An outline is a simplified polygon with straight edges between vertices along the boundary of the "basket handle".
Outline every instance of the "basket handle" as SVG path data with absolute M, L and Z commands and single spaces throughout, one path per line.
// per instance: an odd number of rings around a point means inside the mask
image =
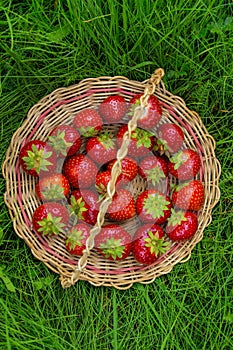
M 143 95 L 140 98 L 140 105 L 135 108 L 134 113 L 132 119 L 128 123 L 128 129 L 123 136 L 122 144 L 120 148 L 117 152 L 116 162 L 114 164 L 111 171 L 111 178 L 107 186 L 107 192 L 105 196 L 100 205 L 99 212 L 97 217 L 97 221 L 95 225 L 90 231 L 90 235 L 86 242 L 86 247 L 82 255 L 79 260 L 78 265 L 75 269 L 69 280 L 63 276 L 61 278 L 61 282 L 63 287 L 65 288 L 75 284 L 80 278 L 80 275 L 83 271 L 87 265 L 88 257 L 94 247 L 94 241 L 96 236 L 100 231 L 104 222 L 106 213 L 110 204 L 115 193 L 115 186 L 118 176 L 121 174 L 122 170 L 121 164 L 123 159 L 125 158 L 128 152 L 128 148 L 131 138 L 132 133 L 137 127 L 137 121 L 143 113 L 143 112 L 148 106 L 148 99 L 154 92 L 157 84 L 159 84 L 161 80 L 164 75 L 164 70 L 161 68 L 156 69 L 154 73 L 148 81 L 145 87 Z

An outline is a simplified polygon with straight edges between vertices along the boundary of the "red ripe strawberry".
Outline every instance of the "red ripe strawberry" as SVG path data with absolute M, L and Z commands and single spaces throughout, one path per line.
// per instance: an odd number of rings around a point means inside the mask
M 51 147 L 46 142 L 38 140 L 32 140 L 25 144 L 20 151 L 19 156 L 19 162 L 23 170 L 33 177 L 38 177 L 54 170 L 56 166 L 56 157 L 55 153 Z
M 64 205 L 54 202 L 48 202 L 39 206 L 34 212 L 32 218 L 32 223 L 33 227 L 37 233 L 39 233 L 44 236 L 52 236 L 57 235 L 64 232 L 67 227 L 69 219 L 69 213 L 67 209 Z
M 103 123 L 102 119 L 97 110 L 96 110 L 92 108 L 86 108 L 78 112 L 73 121 L 73 125 L 77 128 L 82 136 L 87 137 L 91 137 L 96 135 L 101 131 Z
M 59 200 L 63 199 L 68 196 L 70 189 L 70 187 L 68 179 L 63 175 L 58 173 L 53 173 L 55 174 L 48 175 L 39 179 L 38 183 L 36 185 L 35 189 L 36 193 L 40 200 L 47 201 L 51 201 Z
M 159 122 L 162 116 L 162 109 L 159 100 L 154 96 L 156 95 L 151 95 L 148 100 L 148 109 L 144 115 L 137 121 L 138 126 L 145 129 L 150 129 L 155 127 Z M 129 103 L 136 106 L 140 106 L 140 97 L 144 94 L 137 94 L 131 99 Z
M 200 169 L 201 163 L 200 157 L 198 153 L 191 149 L 184 149 L 173 155 L 170 159 L 168 163 L 168 169 L 170 173 L 172 175 L 180 180 L 188 180 L 194 178 L 198 173 Z
M 96 162 L 102 165 L 111 160 L 115 158 L 116 158 L 116 151 L 117 153 L 116 144 L 112 134 L 108 132 L 104 132 L 95 137 L 89 138 L 87 141 L 86 146 L 86 150 L 89 157 Z
M 165 239 L 165 235 L 163 230 L 160 226 L 155 224 L 151 226 L 151 224 L 145 224 L 139 228 L 136 232 L 134 238 L 133 244 L 132 251 L 134 257 L 138 262 L 142 264 L 149 265 L 153 263 L 164 253 L 169 249 L 169 243 Z
M 192 180 L 190 181 L 177 186 L 174 190 L 172 194 L 172 199 L 174 206 L 179 208 L 182 209 L 194 211 L 197 211 L 201 209 L 203 205 L 205 196 L 204 191 L 204 187 L 202 183 L 198 180 Z
M 102 116 L 107 123 L 116 123 L 120 121 L 126 113 L 127 109 L 126 101 L 125 101 L 124 97 L 117 95 L 111 95 L 104 99 L 101 103 L 99 107 L 99 111 Z
M 111 178 L 111 171 L 109 170 L 105 170 L 107 171 L 99 172 L 96 177 L 96 182 L 95 186 L 97 191 L 101 196 L 100 198 L 107 193 L 107 185 Z M 124 180 L 119 177 L 121 176 L 119 176 L 116 181 L 115 187 L 118 189 L 121 187 L 126 185 L 127 184 L 127 180 Z
M 163 180 L 165 180 L 168 175 L 168 168 L 166 160 L 159 156 L 151 155 L 147 157 L 142 159 L 139 164 L 138 168 L 138 172 L 140 176 L 153 184 L 154 186 L 158 184 Z
M 137 163 L 134 159 L 127 157 L 123 159 L 121 163 L 122 173 L 119 175 L 118 180 L 127 183 L 135 178 L 138 172 L 138 167 Z M 115 164 L 116 160 L 111 160 L 107 165 L 107 169 L 111 171 L 114 164 Z
M 95 239 L 95 244 L 98 251 L 106 258 L 112 260 L 122 260 L 128 257 L 131 251 L 132 244 L 131 242 L 131 238 L 130 234 L 117 224 L 109 224 L 102 228 L 100 232 Z
M 86 247 L 86 241 L 87 239 L 90 235 L 90 227 L 87 225 L 83 223 L 79 223 L 75 225 L 67 232 L 67 236 L 65 244 L 66 248 L 70 254 L 75 255 L 82 255 L 83 251 Z
M 123 221 L 132 218 L 136 213 L 135 206 L 135 202 L 131 192 L 125 189 L 119 189 L 115 194 L 113 197 L 113 201 L 112 202 L 109 206 L 107 212 L 110 219 L 116 221 Z
M 136 128 L 136 130 L 132 132 L 132 136 L 129 145 L 128 151 L 128 155 L 134 157 L 141 157 L 149 154 L 149 153 L 152 149 L 155 143 L 155 139 L 153 135 L 147 131 L 139 128 Z M 123 139 L 124 134 L 128 131 L 128 125 L 124 125 L 119 128 L 117 135 L 117 142 L 119 147 L 121 146 Z
M 156 147 L 155 145 L 155 150 L 159 150 L 161 154 L 166 153 L 174 153 L 178 151 L 179 151 L 183 144 L 184 140 L 184 134 L 181 128 L 177 125 L 173 123 L 167 123 L 159 126 L 157 133 L 158 137 Z
M 108 182 L 110 181 L 111 177 L 111 172 L 109 170 L 105 170 L 107 171 L 99 172 L 96 177 L 96 182 L 95 187 L 99 194 L 104 195 L 106 193 L 107 189 Z
M 155 189 L 146 190 L 139 195 L 136 202 L 136 210 L 139 217 L 143 222 L 154 223 L 159 224 L 163 223 L 170 217 L 171 213 L 172 204 L 170 198 L 159 191 Z
M 79 220 L 85 221 L 87 223 L 91 225 L 93 225 L 96 223 L 98 214 L 99 206 L 98 201 L 98 197 L 97 193 L 91 190 L 85 190 L 79 191 L 81 190 L 73 190 L 70 197 L 69 202 L 71 206 L 71 210 L 72 214 L 75 214 L 75 217 Z
M 67 159 L 65 163 L 64 162 L 63 171 L 64 175 L 66 176 L 72 186 L 76 188 L 88 188 L 92 186 L 95 182 L 95 178 L 98 171 L 97 167 L 96 166 L 91 159 L 87 156 L 83 154 L 79 154 L 71 157 Z
M 71 156 L 78 152 L 81 146 L 82 141 L 78 131 L 69 125 L 59 125 L 53 129 L 48 138 L 49 140 L 49 145 L 55 150 L 57 155 L 67 156 Z
M 166 229 L 167 236 L 172 240 L 174 241 L 178 241 L 185 240 L 190 238 L 194 235 L 197 230 L 198 226 L 198 222 L 197 215 L 194 213 L 189 211 L 185 212 L 181 211 L 174 211 L 173 209 L 171 216 L 168 221 Z

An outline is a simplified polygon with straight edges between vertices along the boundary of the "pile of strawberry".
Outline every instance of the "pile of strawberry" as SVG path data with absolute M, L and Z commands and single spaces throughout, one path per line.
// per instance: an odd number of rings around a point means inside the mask
M 121 260 L 132 254 L 139 263 L 147 265 L 155 262 L 158 257 L 169 249 L 172 241 L 180 241 L 192 238 L 198 227 L 198 212 L 204 204 L 204 186 L 197 178 L 201 165 L 200 155 L 195 151 L 185 147 L 183 130 L 177 124 L 165 122 L 162 118 L 162 109 L 158 99 L 153 94 L 148 101 L 148 109 L 138 121 L 138 126 L 132 134 L 127 156 L 122 162 L 122 172 L 116 183 L 116 192 L 106 214 L 106 220 L 100 232 L 95 239 L 96 250 L 107 259 Z M 46 141 L 35 139 L 24 144 L 19 155 L 19 162 L 24 171 L 37 179 L 35 190 L 37 196 L 41 203 L 33 213 L 32 224 L 34 231 L 44 236 L 54 236 L 65 233 L 65 246 L 70 254 L 81 255 L 92 227 L 96 223 L 101 199 L 105 197 L 117 151 L 122 143 L 123 137 L 128 128 L 127 123 L 136 107 L 140 104 L 140 95 L 136 95 L 127 103 L 121 95 L 108 96 L 97 108 L 85 108 L 79 111 L 69 125 L 62 124 L 55 127 L 50 133 Z M 140 223 L 133 234 L 124 229 L 133 217 Z M 139 192 L 135 193 L 134 187 L 139 180 L 145 184 Z M 113 133 L 108 125 L 114 125 Z

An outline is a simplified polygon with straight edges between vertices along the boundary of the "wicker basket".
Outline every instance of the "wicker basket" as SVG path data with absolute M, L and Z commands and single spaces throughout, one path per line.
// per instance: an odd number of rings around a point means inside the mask
M 77 112 L 83 108 L 97 106 L 106 97 L 113 94 L 121 94 L 128 102 L 135 93 L 143 93 L 148 81 L 141 82 L 131 81 L 122 76 L 111 77 L 103 76 L 104 77 L 86 79 L 75 85 L 65 88 L 59 88 L 41 100 L 31 108 L 24 123 L 13 135 L 3 166 L 3 174 L 6 180 L 5 202 L 8 207 L 15 231 L 19 237 L 23 239 L 30 248 L 34 256 L 45 263 L 51 270 L 60 275 L 60 279 L 63 287 L 68 287 L 75 283 L 78 279 L 87 281 L 96 286 L 113 286 L 119 289 L 126 289 L 136 282 L 147 284 L 153 282 L 156 277 L 170 272 L 175 264 L 186 261 L 190 258 L 192 250 L 202 238 L 205 227 L 211 223 L 211 211 L 218 201 L 220 196 L 218 185 L 221 168 L 219 163 L 215 156 L 215 141 L 208 133 L 197 113 L 189 110 L 181 98 L 173 95 L 166 90 L 162 81 L 156 85 L 154 93 L 161 103 L 163 110 L 163 120 L 173 122 L 180 125 L 183 129 L 185 136 L 185 147 L 189 147 L 197 151 L 201 157 L 202 165 L 198 178 L 203 182 L 205 190 L 205 201 L 201 210 L 198 214 L 199 224 L 198 230 L 191 240 L 172 244 L 171 249 L 150 266 L 144 266 L 137 263 L 131 254 L 126 260 L 117 262 L 104 259 L 93 249 L 90 254 L 85 268 L 80 271 L 78 278 L 74 279 L 74 274 L 77 270 L 79 258 L 70 255 L 64 247 L 65 236 L 62 234 L 55 238 L 43 237 L 35 234 L 32 229 L 31 224 L 32 213 L 41 204 L 35 194 L 36 179 L 31 177 L 19 168 L 18 156 L 22 143 L 28 140 L 38 138 L 42 140 L 46 140 L 51 130 L 56 126 L 63 123 L 70 123 Z M 133 232 L 138 224 L 135 218 L 124 224 L 128 230 Z M 143 187 L 143 183 L 136 179 L 133 185 L 140 192 Z M 114 131 L 117 125 L 108 125 L 107 129 Z

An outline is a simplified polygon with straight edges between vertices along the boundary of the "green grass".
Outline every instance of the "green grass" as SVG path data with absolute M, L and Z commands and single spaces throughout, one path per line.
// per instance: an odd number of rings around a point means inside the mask
M 232 109 L 233 63 L 232 59 L 233 43 L 233 5 L 232 1 L 214 0 L 154 0 L 124 0 L 120 1 L 110 0 L 18 1 L 0 0 L 0 86 L 1 146 L 0 155 L 2 163 L 13 134 L 22 123 L 29 109 L 41 98 L 57 88 L 79 82 L 83 78 L 105 75 L 123 75 L 139 81 L 146 80 L 157 67 L 163 67 L 166 73 L 164 80 L 167 90 L 182 97 L 190 108 L 199 113 L 208 131 L 217 140 L 216 154 L 222 165 L 222 174 L 220 182 L 221 200 L 214 209 L 212 224 L 206 228 L 203 240 L 196 246 L 189 261 L 175 266 L 169 274 L 156 279 L 154 283 L 146 286 L 137 284 L 127 291 L 120 291 L 105 287 L 96 288 L 85 282 L 79 282 L 72 288 L 63 291 L 58 277 L 39 261 L 35 259 L 26 245 L 15 233 L 2 197 L 0 215 L 0 349 L 7 350 L 119 349 L 229 350 L 233 348 L 232 331 L 233 315 L 232 250 L 233 197 L 232 193 L 233 137 Z M 5 193 L 5 180 L 1 177 L 1 193 Z

